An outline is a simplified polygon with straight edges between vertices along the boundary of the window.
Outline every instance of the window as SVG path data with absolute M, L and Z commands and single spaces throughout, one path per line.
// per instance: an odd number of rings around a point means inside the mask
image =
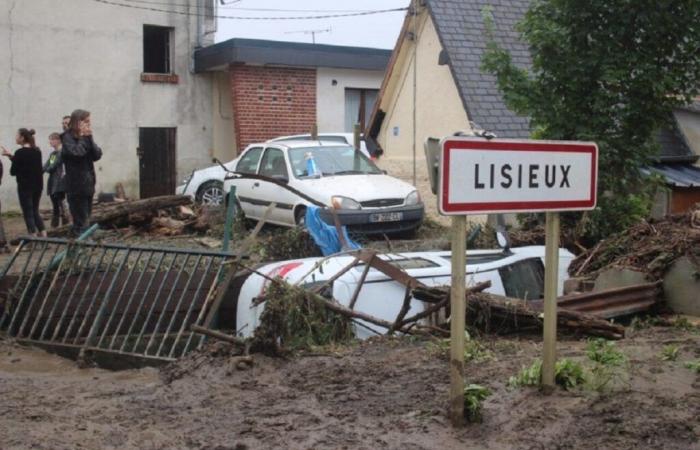
M 353 132 L 353 128 L 356 123 L 360 123 L 360 129 L 364 130 L 367 126 L 377 98 L 379 90 L 375 89 L 353 89 L 347 88 L 345 91 L 345 132 Z
M 143 41 L 144 73 L 167 74 L 172 73 L 171 42 L 172 32 L 172 28 L 159 26 L 144 25 Z
M 504 267 L 498 270 L 502 280 L 506 296 L 526 300 L 534 300 L 544 298 L 544 266 L 540 258 L 530 258 Z
M 412 269 L 416 269 L 435 268 L 440 266 L 432 261 L 423 258 L 417 257 L 412 258 L 406 258 L 390 260 L 386 260 L 384 261 L 395 267 L 404 270 Z M 355 270 L 359 271 L 363 271 L 366 264 L 361 264 L 355 265 Z
M 381 170 L 362 153 L 349 146 L 320 146 L 316 147 L 302 147 L 289 149 L 289 156 L 295 177 L 299 178 L 308 176 L 307 167 L 307 156 L 312 156 L 317 167 L 323 176 L 334 175 L 367 174 L 382 174 Z
M 255 147 L 248 150 L 241 158 L 237 164 L 236 171 L 242 173 L 255 174 L 257 170 L 258 163 L 262 152 L 262 147 Z
M 260 167 L 259 174 L 265 176 L 272 178 L 281 178 L 288 179 L 288 174 L 284 154 L 281 149 L 269 148 L 265 152 Z

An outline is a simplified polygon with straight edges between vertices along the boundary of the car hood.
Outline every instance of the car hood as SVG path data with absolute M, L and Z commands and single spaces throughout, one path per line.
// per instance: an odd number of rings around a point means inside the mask
M 308 179 L 296 179 L 293 186 L 312 197 L 329 205 L 332 196 L 338 195 L 348 197 L 359 202 L 371 200 L 391 198 L 403 198 L 416 189 L 410 184 L 393 177 L 382 174 L 372 175 L 342 175 Z

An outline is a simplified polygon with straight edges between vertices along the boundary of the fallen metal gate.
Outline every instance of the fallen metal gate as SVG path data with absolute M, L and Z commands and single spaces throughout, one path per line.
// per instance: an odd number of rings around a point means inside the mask
M 211 317 L 210 310 L 223 274 L 236 255 L 228 253 L 171 248 L 141 247 L 45 238 L 25 238 L 0 274 L 3 278 L 12 272 L 19 272 L 16 281 L 7 293 L 0 319 L 0 328 L 19 341 L 38 344 L 82 355 L 97 353 L 157 361 L 170 361 L 201 345 L 205 337 L 189 330 L 192 325 L 204 325 Z

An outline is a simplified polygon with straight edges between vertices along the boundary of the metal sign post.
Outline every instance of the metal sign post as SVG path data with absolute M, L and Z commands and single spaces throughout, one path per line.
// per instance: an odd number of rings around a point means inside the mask
M 463 424 L 464 357 L 466 258 L 465 231 L 466 215 L 511 212 L 546 212 L 545 289 L 542 382 L 543 386 L 553 386 L 556 355 L 556 338 L 559 234 L 559 211 L 591 210 L 596 206 L 598 148 L 593 142 L 487 139 L 471 137 L 449 137 L 441 141 L 437 182 L 438 208 L 442 215 L 452 215 L 452 274 L 451 301 L 450 418 L 456 426 Z
M 451 322 L 450 357 L 450 417 L 454 426 L 459 426 L 463 423 L 464 413 L 464 381 L 463 377 L 464 369 L 465 330 L 466 312 L 465 302 L 466 276 L 466 216 L 453 216 L 452 220 L 451 261 L 452 266 L 450 300 L 451 309 L 450 318 Z
M 556 347 L 557 307 L 557 296 L 559 252 L 560 219 L 558 212 L 546 212 L 545 272 L 544 309 L 543 340 L 542 385 L 546 387 L 554 387 L 555 381 Z

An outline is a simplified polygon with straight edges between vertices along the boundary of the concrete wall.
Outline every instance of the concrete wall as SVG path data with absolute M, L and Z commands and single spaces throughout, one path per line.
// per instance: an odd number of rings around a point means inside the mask
M 36 128 L 38 145 L 48 154 L 47 134 L 60 130 L 61 118 L 77 107 L 91 111 L 95 140 L 104 150 L 104 157 L 97 165 L 98 191 L 113 192 L 115 182 L 123 182 L 129 196 L 138 196 L 139 166 L 136 151 L 139 127 L 177 127 L 178 179 L 194 168 L 210 164 L 212 144 L 212 93 L 210 76 L 191 74 L 191 52 L 197 42 L 197 17 L 141 10 L 85 1 L 25 0 L 3 0 L 0 4 L 0 79 L 0 144 L 15 149 L 14 137 L 17 127 Z M 144 24 L 174 27 L 173 72 L 180 78 L 177 84 L 145 83 L 140 80 L 143 67 L 142 32 Z M 7 174 L 0 190 L 0 199 L 5 210 L 17 208 L 15 182 Z M 181 4 L 183 0 L 173 0 L 173 4 Z
M 378 138 L 379 143 L 384 150 L 386 158 L 397 159 L 412 159 L 414 148 L 413 122 L 414 100 L 414 64 L 417 59 L 415 95 L 416 128 L 415 151 L 418 158 L 423 159 L 423 143 L 428 136 L 442 137 L 458 131 L 470 131 L 468 119 L 448 65 L 438 65 L 438 58 L 442 48 L 432 21 L 425 10 L 419 18 L 418 29 L 418 42 L 414 61 L 414 42 L 407 39 L 401 44 L 400 53 L 387 81 L 384 95 L 381 101 L 381 107 L 386 113 Z M 414 29 L 411 23 L 409 30 Z
M 343 132 L 345 123 L 345 88 L 370 89 L 379 89 L 384 75 L 384 71 L 355 70 L 326 68 L 317 68 L 317 119 L 319 132 Z M 336 84 L 332 85 L 335 80 Z

